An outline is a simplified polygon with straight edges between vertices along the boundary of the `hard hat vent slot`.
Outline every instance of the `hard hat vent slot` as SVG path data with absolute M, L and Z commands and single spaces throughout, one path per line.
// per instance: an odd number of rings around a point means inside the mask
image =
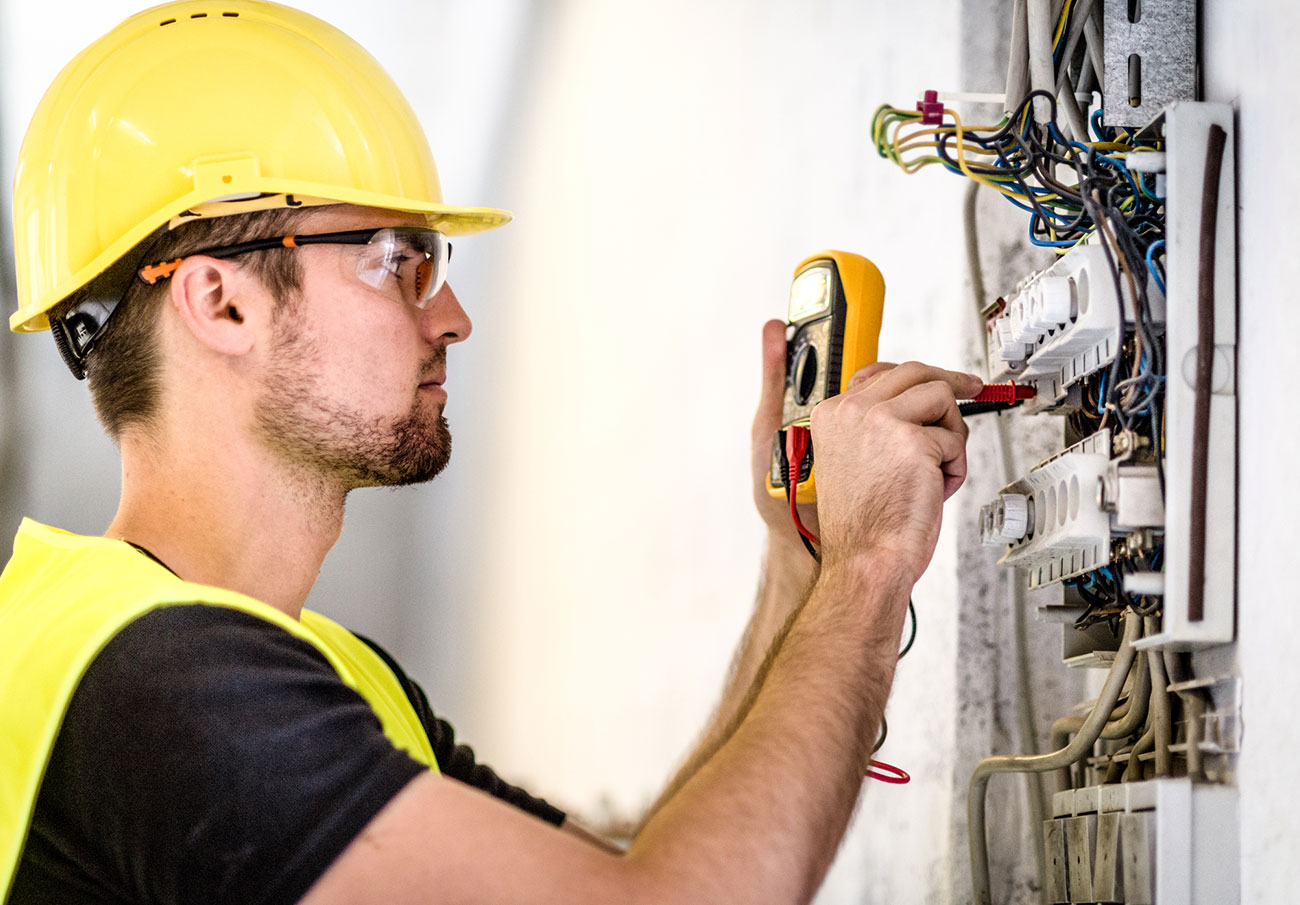
M 176 22 L 176 19 L 172 18 L 173 19 L 168 19 L 163 21 L 159 23 L 160 27 L 172 24 Z
M 223 12 L 222 15 L 224 17 L 228 17 L 232 18 L 239 17 L 240 14 L 237 12 Z
M 190 18 L 193 19 L 205 18 L 208 14 L 204 12 L 197 13 L 191 14 Z

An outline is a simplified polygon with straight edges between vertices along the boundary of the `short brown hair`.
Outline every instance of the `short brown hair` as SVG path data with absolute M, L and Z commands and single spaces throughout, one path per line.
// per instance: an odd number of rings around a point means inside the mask
M 159 355 L 157 331 L 159 305 L 169 292 L 167 280 L 151 285 L 134 278 L 104 331 L 87 357 L 86 374 L 97 416 L 108 434 L 117 442 L 127 427 L 147 425 L 156 413 L 159 396 Z M 162 234 L 149 248 L 138 247 L 129 254 L 138 255 L 140 265 L 183 257 L 198 250 L 291 233 L 311 213 L 310 209 L 277 209 L 194 220 Z M 302 270 L 296 255 L 288 248 L 268 250 L 230 259 L 253 273 L 272 294 L 278 305 L 283 305 L 301 289 Z M 85 295 L 79 293 L 59 304 L 50 316 L 62 316 Z

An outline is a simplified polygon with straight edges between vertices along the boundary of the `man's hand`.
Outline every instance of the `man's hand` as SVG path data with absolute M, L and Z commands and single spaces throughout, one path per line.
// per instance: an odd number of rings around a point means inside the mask
M 929 564 L 939 533 L 942 503 L 960 487 L 966 475 L 965 444 L 968 432 L 955 400 L 973 395 L 982 384 L 978 377 L 911 362 L 897 366 L 881 363 L 860 370 L 841 394 L 821 402 L 812 413 L 812 433 L 816 467 L 823 564 L 865 556 L 896 568 L 913 583 Z
M 754 502 L 768 529 L 771 543 L 798 550 L 798 558 L 807 558 L 790 514 L 788 501 L 770 496 L 767 489 L 773 435 L 781 426 L 785 380 L 786 324 L 778 320 L 771 320 L 764 324 L 762 335 L 762 390 L 751 433 L 751 449 Z M 799 506 L 800 517 L 805 527 L 815 535 L 818 531 L 816 508 L 812 503 Z

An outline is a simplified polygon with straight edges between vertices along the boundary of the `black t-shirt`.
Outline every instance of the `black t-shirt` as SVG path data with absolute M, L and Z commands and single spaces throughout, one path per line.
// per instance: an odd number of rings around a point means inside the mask
M 73 697 L 51 757 L 8 905 L 35 903 L 165 905 L 224 903 L 252 905 L 296 902 L 371 819 L 424 767 L 391 744 L 364 698 L 346 686 L 318 650 L 271 623 L 231 608 L 195 604 L 161 608 L 130 623 L 93 661 Z M 472 749 L 457 745 L 450 726 L 432 715 L 423 692 L 381 649 L 367 641 L 395 670 L 425 727 L 443 775 L 480 788 L 556 826 L 564 821 L 564 813 L 504 782 L 475 761 Z

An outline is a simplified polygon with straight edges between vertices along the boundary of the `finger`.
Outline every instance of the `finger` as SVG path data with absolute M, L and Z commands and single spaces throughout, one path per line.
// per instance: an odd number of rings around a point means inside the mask
M 917 362 L 907 362 L 887 370 L 876 379 L 853 388 L 858 393 L 871 386 L 873 393 L 881 393 L 887 396 L 895 396 L 912 386 L 931 381 L 942 381 L 948 385 L 956 398 L 972 398 L 983 386 L 982 378 L 976 375 L 953 371 Z
M 784 395 L 786 342 L 785 337 L 785 323 L 778 320 L 769 320 L 762 327 L 762 379 L 760 399 L 754 425 L 756 432 L 770 433 L 779 427 Z
M 944 430 L 948 437 L 959 436 L 960 446 L 946 450 L 948 456 L 940 466 L 944 476 L 943 500 L 948 500 L 963 484 L 967 475 L 966 435 L 955 435 L 950 431 Z
M 967 474 L 966 439 L 964 435 L 946 428 L 932 426 L 920 428 L 942 476 L 943 484 L 943 499 L 947 500 L 963 483 Z
M 937 380 L 908 387 L 892 398 L 877 402 L 875 407 L 888 416 L 920 426 L 938 426 L 960 435 L 964 440 L 967 428 L 956 402 L 956 396 L 947 382 Z
M 868 384 L 879 375 L 895 367 L 895 363 L 887 362 L 875 362 L 864 367 L 855 372 L 849 379 L 846 389 L 852 388 L 860 384 Z
M 960 408 L 957 402 L 957 397 L 954 395 L 951 405 L 946 406 L 944 412 L 941 416 L 930 423 L 958 433 L 964 438 L 969 437 L 969 422 L 961 414 Z M 947 386 L 943 385 L 946 391 Z

